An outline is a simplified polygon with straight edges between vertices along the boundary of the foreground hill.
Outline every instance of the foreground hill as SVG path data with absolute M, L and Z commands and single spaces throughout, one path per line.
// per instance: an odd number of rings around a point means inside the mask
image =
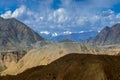
M 63 42 L 57 43 L 46 41 L 41 41 L 39 42 L 38 42 L 34 45 L 34 49 L 31 50 L 21 59 L 19 61 L 16 65 L 12 66 L 14 65 L 10 65 L 6 70 L 1 73 L 2 75 L 11 74 L 9 75 L 14 75 L 20 73 L 29 68 L 35 67 L 41 65 L 46 65 L 59 58 L 69 53 L 81 53 L 85 54 L 86 53 L 97 54 L 101 54 L 105 53 L 104 50 L 98 48 L 94 46 L 92 46 L 88 44 L 81 43 L 71 42 Z
M 120 44 L 120 23 L 116 24 L 111 27 L 105 27 L 94 39 L 87 41 L 90 43 L 97 45 L 105 45 L 116 44 Z
M 6 48 L 6 50 L 10 49 L 14 49 L 15 48 L 19 49 L 20 47 L 23 48 L 27 46 L 29 46 L 34 43 L 40 40 L 43 40 L 43 38 L 41 37 L 35 32 L 27 26 L 19 21 L 13 18 L 9 19 L 4 19 L 0 17 L 0 50 L 5 50 Z
M 68 55 L 67 55 L 58 59 L 55 61 L 45 66 L 41 66 L 37 67 L 27 70 L 24 72 L 16 76 L 9 76 L 1 77 L 0 80 L 119 80 L 120 68 L 120 56 L 116 56 L 100 55 L 84 54 L 70 54 Z

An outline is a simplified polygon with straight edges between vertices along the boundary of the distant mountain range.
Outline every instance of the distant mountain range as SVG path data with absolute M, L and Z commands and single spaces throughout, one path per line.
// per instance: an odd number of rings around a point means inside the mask
M 44 39 L 40 36 L 26 25 L 19 21 L 14 18 L 8 19 L 3 19 L 1 16 L 0 19 L 0 49 L 5 49 L 9 50 L 7 49 L 17 48 L 21 47 L 22 48 L 29 46 L 33 43 L 34 43 L 40 40 L 42 40 Z
M 44 37 L 46 39 L 59 42 L 60 41 L 68 40 L 69 41 L 73 41 L 82 42 L 87 40 L 88 44 L 89 43 L 100 45 L 112 44 L 116 44 L 120 43 L 120 23 L 116 24 L 111 27 L 105 27 L 100 33 L 97 31 L 84 31 L 76 33 L 74 32 L 68 32 L 61 34 L 54 33 L 53 35 L 52 33 L 42 34 L 40 32 L 40 35 L 35 32 L 26 25 L 23 23 L 19 21 L 14 18 L 10 19 L 4 19 L 0 17 L 0 46 L 1 44 L 0 49 L 10 49 L 14 48 L 25 47 L 29 46 L 34 43 L 41 40 L 45 40 L 41 37 Z
M 74 33 L 64 34 L 62 34 L 54 36 L 53 37 L 51 33 L 49 34 L 40 34 L 41 36 L 49 40 L 56 41 L 70 40 L 73 41 L 80 42 L 84 41 L 88 39 L 94 38 L 99 32 L 97 31 L 87 31 L 89 32 L 84 32 L 76 33 L 72 32 Z
M 96 45 L 107 45 L 116 44 L 120 44 L 120 23 L 119 23 L 117 24 L 116 24 L 111 27 L 106 26 L 102 31 L 101 29 L 101 31 L 94 39 L 88 40 L 88 42 Z

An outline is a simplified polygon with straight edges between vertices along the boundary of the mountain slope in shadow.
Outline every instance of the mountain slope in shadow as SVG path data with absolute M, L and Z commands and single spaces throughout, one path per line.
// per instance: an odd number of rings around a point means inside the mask
M 120 68 L 120 56 L 116 56 L 100 55 L 84 54 L 77 54 L 73 53 L 75 54 L 69 54 L 63 57 L 62 57 L 51 63 L 46 66 L 41 66 L 37 67 L 27 70 L 26 71 L 22 73 L 17 75 L 18 76 L 9 76 L 1 77 L 0 80 L 119 80 Z

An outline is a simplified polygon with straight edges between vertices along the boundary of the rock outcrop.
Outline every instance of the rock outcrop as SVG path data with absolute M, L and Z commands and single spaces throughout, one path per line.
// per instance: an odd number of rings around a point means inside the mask
M 3 51 L 5 52 L 0 52 L 0 71 L 2 71 L 7 68 L 13 64 L 17 64 L 17 63 L 26 53 L 26 51 Z

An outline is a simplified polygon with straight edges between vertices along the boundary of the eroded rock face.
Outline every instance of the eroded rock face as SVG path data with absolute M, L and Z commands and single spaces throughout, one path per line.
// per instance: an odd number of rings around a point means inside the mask
M 25 52 L 24 50 L 21 54 L 20 51 L 3 51 L 5 52 L 1 52 L 0 55 L 0 67 L 4 69 L 5 68 L 9 67 L 11 64 L 11 63 L 15 63 L 16 64 L 19 60 L 20 59 L 27 53 Z

